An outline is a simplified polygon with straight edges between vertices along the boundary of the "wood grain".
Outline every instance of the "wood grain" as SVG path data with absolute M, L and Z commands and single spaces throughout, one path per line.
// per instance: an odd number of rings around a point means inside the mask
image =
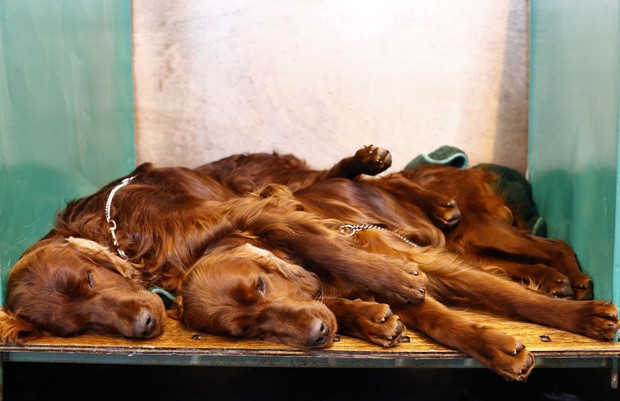
M 140 341 L 115 336 L 90 334 L 71 338 L 45 337 L 30 342 L 22 346 L 8 345 L 0 347 L 1 352 L 60 352 L 106 354 L 183 355 L 196 356 L 203 355 L 227 357 L 258 356 L 332 358 L 396 358 L 442 359 L 465 358 L 465 354 L 445 347 L 414 331 L 408 329 L 405 334 L 410 338 L 410 342 L 388 349 L 357 339 L 344 336 L 329 349 L 321 350 L 302 350 L 258 340 L 226 338 L 187 330 L 179 322 L 169 319 L 163 335 L 155 339 Z M 601 341 L 535 324 L 503 319 L 488 315 L 479 315 L 486 325 L 497 328 L 509 334 L 516 335 L 536 357 L 551 358 L 608 358 L 620 356 L 620 342 Z M 543 336 L 549 340 L 544 342 Z

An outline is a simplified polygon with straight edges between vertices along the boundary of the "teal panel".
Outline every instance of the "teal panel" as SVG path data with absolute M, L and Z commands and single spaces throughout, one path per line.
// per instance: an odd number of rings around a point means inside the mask
M 10 268 L 25 249 L 50 229 L 56 212 L 67 201 L 91 192 L 113 178 L 128 173 L 135 165 L 131 36 L 129 0 L 0 0 L 0 266 L 4 284 Z
M 584 270 L 593 277 L 595 285 L 595 298 L 619 300 L 619 267 L 615 259 L 618 239 L 615 235 L 618 225 L 616 206 L 618 182 L 618 127 L 620 84 L 620 36 L 618 28 L 620 9 L 618 0 L 531 0 L 531 60 L 529 150 L 529 171 L 534 190 L 535 199 L 548 224 L 549 235 L 565 239 L 574 247 Z

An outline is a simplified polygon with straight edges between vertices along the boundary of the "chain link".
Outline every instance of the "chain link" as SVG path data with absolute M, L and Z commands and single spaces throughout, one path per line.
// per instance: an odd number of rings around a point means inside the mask
M 391 230 L 389 230 L 385 227 L 379 225 L 371 224 L 360 224 L 356 225 L 350 224 L 345 224 L 339 227 L 339 231 L 348 237 L 355 235 L 358 232 L 366 230 L 382 230 L 390 232 L 396 236 L 403 241 L 415 248 L 419 247 L 419 245 L 413 242 L 404 236 Z
M 115 220 L 111 219 L 111 208 L 112 200 L 116 192 L 121 188 L 129 184 L 136 176 L 132 176 L 124 179 L 117 185 L 111 190 L 106 202 L 105 207 L 105 212 L 106 220 L 108 224 L 108 228 L 112 237 L 114 246 L 115 246 L 120 257 L 126 260 L 127 257 L 122 249 L 121 249 L 117 240 L 116 232 L 117 226 Z

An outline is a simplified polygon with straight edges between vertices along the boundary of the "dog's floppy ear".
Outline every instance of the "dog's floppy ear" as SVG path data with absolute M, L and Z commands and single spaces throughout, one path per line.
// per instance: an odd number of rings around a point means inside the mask
M 298 265 L 290 263 L 278 257 L 271 252 L 250 244 L 245 244 L 237 249 L 251 253 L 260 257 L 264 257 L 275 267 L 280 271 L 282 275 L 292 282 L 296 283 L 299 287 L 303 288 L 305 292 L 316 292 L 320 291 L 321 287 L 320 281 L 318 277 L 315 273 L 309 271 Z
M 107 248 L 94 241 L 75 237 L 67 237 L 67 243 L 72 246 L 74 250 L 81 253 L 85 257 L 91 260 L 95 264 L 117 272 L 126 278 L 133 278 L 136 274 L 135 269 L 130 264 L 113 253 Z
M 0 343 L 5 344 L 18 344 L 20 345 L 30 340 L 41 336 L 41 332 L 28 322 L 22 320 L 4 308 L 0 308 Z

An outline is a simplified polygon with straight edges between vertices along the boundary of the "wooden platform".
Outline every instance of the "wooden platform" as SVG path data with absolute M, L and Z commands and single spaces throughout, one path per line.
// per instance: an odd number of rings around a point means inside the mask
M 321 350 L 301 350 L 258 340 L 231 339 L 189 331 L 175 321 L 169 319 L 164 334 L 154 340 L 138 341 L 104 335 L 87 335 L 71 338 L 48 337 L 35 340 L 23 346 L 0 346 L 4 361 L 27 362 L 62 362 L 221 366 L 318 367 L 481 367 L 479 363 L 462 353 L 442 346 L 416 332 L 408 330 L 406 334 L 410 341 L 388 349 L 353 338 L 344 336 L 329 349 Z M 518 337 L 535 356 L 538 367 L 598 367 L 615 366 L 615 361 L 620 355 L 620 343 L 601 341 L 530 323 L 512 321 L 484 315 L 484 323 Z

